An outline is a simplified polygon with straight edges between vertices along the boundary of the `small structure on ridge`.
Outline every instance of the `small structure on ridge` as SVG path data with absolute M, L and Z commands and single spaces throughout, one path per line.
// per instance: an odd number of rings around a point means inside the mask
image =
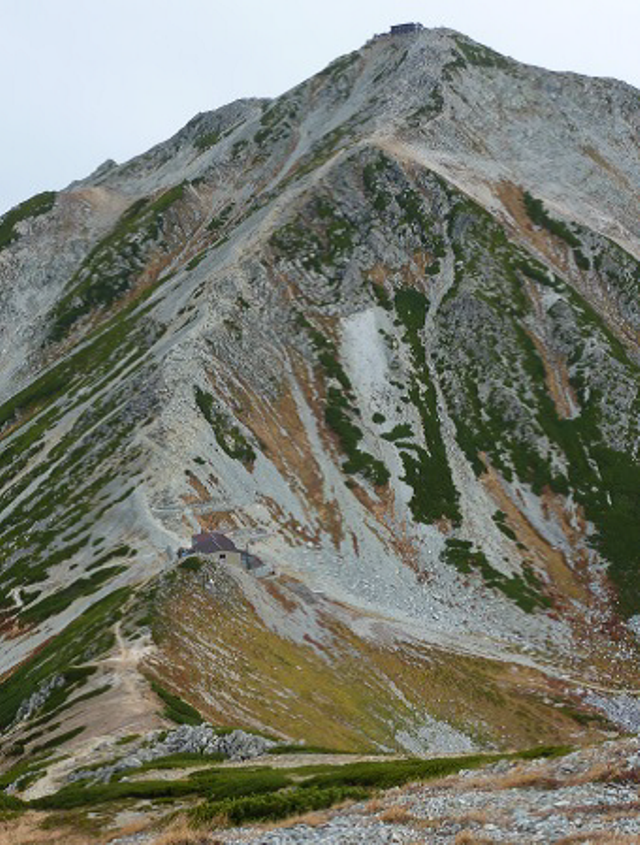
M 239 565 L 247 571 L 257 573 L 267 569 L 261 559 L 245 550 L 238 549 L 230 538 L 219 532 L 203 532 L 192 536 L 192 547 L 178 549 L 178 558 L 182 559 L 192 555 L 202 556 L 219 563 L 227 563 Z

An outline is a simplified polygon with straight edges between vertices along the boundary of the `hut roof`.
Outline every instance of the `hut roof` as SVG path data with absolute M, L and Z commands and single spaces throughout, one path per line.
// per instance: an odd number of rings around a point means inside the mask
M 192 536 L 192 548 L 194 552 L 206 554 L 222 551 L 237 551 L 237 548 L 231 540 L 223 534 L 218 532 L 205 532 Z

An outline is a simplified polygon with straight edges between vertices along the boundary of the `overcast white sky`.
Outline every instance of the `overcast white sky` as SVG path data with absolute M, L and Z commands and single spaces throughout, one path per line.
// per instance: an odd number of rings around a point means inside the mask
M 84 177 L 108 157 L 122 162 L 173 134 L 197 112 L 213 109 L 242 96 L 276 96 L 324 67 L 337 56 L 361 46 L 374 32 L 386 31 L 393 22 L 420 21 L 426 26 L 448 26 L 519 60 L 548 67 L 622 79 L 640 88 L 640 0 L 367 0 L 89 0 L 0 0 L 0 76 L 2 80 L 0 148 L 0 213 L 38 191 L 61 188 L 74 179 Z

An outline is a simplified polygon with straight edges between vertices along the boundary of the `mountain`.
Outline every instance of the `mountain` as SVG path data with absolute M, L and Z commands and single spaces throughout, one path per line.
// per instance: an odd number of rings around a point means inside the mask
M 73 772 L 125 753 L 117 745 L 185 718 L 269 733 L 282 741 L 358 752 L 461 752 L 591 740 L 640 722 L 635 699 L 640 611 L 639 331 L 640 239 L 637 211 L 640 177 L 638 92 L 624 83 L 523 66 L 449 29 L 377 37 L 275 100 L 242 100 L 195 117 L 172 138 L 122 166 L 110 161 L 61 192 L 39 194 L 0 219 L 1 400 L 0 725 L 9 783 L 28 799 L 56 791 Z M 179 552 L 203 531 L 221 532 L 263 564 L 258 570 Z

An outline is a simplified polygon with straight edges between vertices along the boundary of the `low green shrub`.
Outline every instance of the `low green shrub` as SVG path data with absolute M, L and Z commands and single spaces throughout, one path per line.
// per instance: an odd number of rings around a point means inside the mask
M 86 571 L 91 571 L 99 568 L 108 562 L 119 557 L 128 557 L 136 554 L 136 550 L 126 545 L 121 545 L 110 551 L 100 556 L 93 561 L 86 569 Z
M 204 563 L 199 557 L 195 556 L 190 556 L 178 562 L 178 568 L 184 571 L 196 573 L 200 571 Z
M 117 781 L 111 783 L 87 787 L 78 782 L 65 787 L 56 793 L 31 801 L 29 806 L 44 810 L 59 810 L 72 809 L 131 798 L 132 799 L 151 800 L 165 798 L 180 798 L 198 791 L 193 785 L 184 781 L 142 781 L 137 783 L 121 782 Z
M 513 65 L 512 61 L 491 49 L 482 45 L 467 41 L 464 37 L 455 38 L 458 49 L 463 56 L 470 64 L 481 67 L 494 68 L 499 68 L 505 70 L 511 69 Z
M 182 752 L 168 755 L 145 762 L 139 767 L 135 769 L 136 774 L 146 771 L 180 768 L 186 768 L 207 763 L 217 763 L 227 759 L 223 753 L 219 752 L 207 754 L 192 752 Z M 124 772 L 121 774 L 126 774 L 129 772 Z
M 574 750 L 572 746 L 564 746 L 536 746 L 532 748 L 517 752 L 512 756 L 518 759 L 528 760 L 543 759 L 550 759 L 568 755 Z
M 403 439 L 410 439 L 413 435 L 413 434 L 410 424 L 398 424 L 389 432 L 382 433 L 381 437 L 390 442 L 394 442 Z
M 53 709 L 54 701 L 58 707 L 69 694 L 70 690 L 95 669 L 91 667 L 74 666 L 73 663 L 83 663 L 109 648 L 114 641 L 108 626 L 118 618 L 122 607 L 131 590 L 122 587 L 89 608 L 28 660 L 19 666 L 0 686 L 0 729 L 5 729 L 12 721 L 22 701 L 30 696 L 44 680 L 56 674 L 62 674 L 65 680 L 65 686 L 54 690 L 45 705 L 45 709 Z
M 103 584 L 127 570 L 125 566 L 116 566 L 96 571 L 90 576 L 76 581 L 59 591 L 50 595 L 23 611 L 20 615 L 22 622 L 28 624 L 38 624 L 50 617 L 60 613 L 68 607 L 78 598 L 89 595 L 97 591 Z
M 201 724 L 204 720 L 197 710 L 179 697 L 167 691 L 159 684 L 152 679 L 151 684 L 153 690 L 156 694 L 166 705 L 162 715 L 178 724 L 197 725 Z
M 513 541 L 517 541 L 517 537 L 515 533 L 506 523 L 506 515 L 502 511 L 498 511 L 491 516 L 496 525 L 503 534 Z
M 221 137 L 220 133 L 214 131 L 197 136 L 192 143 L 194 147 L 202 152 L 206 151 L 218 143 Z
M 229 457 L 239 460 L 247 467 L 251 467 L 256 459 L 256 453 L 239 428 L 232 424 L 223 413 L 217 412 L 214 408 L 214 400 L 212 394 L 196 386 L 194 390 L 196 404 L 203 415 L 213 430 L 217 443 Z
M 222 800 L 274 792 L 292 785 L 293 781 L 286 770 L 262 767 L 254 769 L 204 769 L 189 774 L 188 781 L 197 787 L 198 791 L 206 793 L 211 800 Z
M 264 821 L 275 820 L 326 808 L 346 800 L 363 800 L 369 796 L 369 789 L 332 787 L 325 789 L 298 789 L 270 794 L 243 797 L 205 803 L 191 812 L 191 818 L 198 824 L 217 823 L 221 818 L 233 824 L 240 824 L 251 821 Z
M 271 755 L 298 754 L 325 754 L 348 753 L 352 752 L 336 752 L 336 750 L 319 746 L 302 745 L 294 744 L 285 744 L 276 746 L 267 750 L 267 753 Z
M 120 781 L 91 786 L 78 782 L 68 785 L 56 793 L 29 802 L 29 807 L 46 810 L 65 810 L 124 800 L 167 800 L 199 796 L 207 801 L 191 811 L 191 818 L 198 824 L 217 823 L 222 817 L 235 824 L 245 821 L 275 819 L 328 806 L 347 799 L 359 800 L 378 790 L 398 786 L 411 781 L 426 780 L 454 773 L 462 769 L 474 768 L 503 759 L 531 759 L 563 755 L 573 750 L 567 747 L 540 747 L 509 754 L 473 755 L 426 760 L 413 759 L 299 767 L 294 769 L 248 768 L 235 769 L 210 767 L 193 772 L 185 779 L 173 781 Z M 149 763 L 142 767 L 167 768 L 191 762 L 201 755 L 172 755 Z M 12 769 L 3 782 L 7 785 L 31 771 L 27 764 L 22 763 Z M 36 769 L 46 763 L 30 767 Z
M 33 748 L 31 753 L 35 754 L 43 752 L 59 746 L 81 734 L 85 730 L 85 726 L 79 726 L 79 727 L 54 737 L 46 742 Z
M 55 306 L 50 315 L 48 336 L 50 341 L 57 343 L 67 336 L 76 322 L 95 309 L 105 309 L 124 296 L 139 276 L 151 246 L 157 246 L 163 230 L 166 210 L 183 197 L 185 184 L 181 183 L 165 191 L 153 201 L 147 197 L 134 202 L 122 215 L 111 232 L 96 245 L 69 282 L 65 293 Z
M 454 566 L 463 574 L 469 574 L 473 572 L 480 574 L 487 587 L 496 589 L 515 602 L 518 607 L 529 614 L 538 609 L 545 609 L 551 607 L 551 600 L 542 592 L 543 584 L 531 566 L 523 565 L 523 575 L 516 574 L 508 576 L 491 566 L 486 556 L 481 550 L 475 549 L 469 541 L 448 538 L 446 542 L 443 557 L 444 561 Z
M 186 266 L 186 271 L 191 271 L 197 267 L 206 257 L 207 253 L 206 248 L 197 254 L 190 260 Z
M 30 802 L 30 806 L 40 809 L 70 809 L 128 799 L 143 800 L 178 799 L 189 795 L 202 797 L 212 801 L 219 801 L 274 792 L 291 785 L 291 779 L 280 770 L 263 769 L 259 770 L 232 770 L 206 769 L 191 773 L 187 779 L 177 780 L 121 781 L 89 786 L 77 782 L 64 787 L 56 793 Z
M 326 771 L 320 771 L 300 783 L 300 789 L 316 788 L 321 789 L 332 788 L 357 787 L 369 789 L 386 789 L 412 781 L 426 780 L 454 773 L 463 768 L 475 768 L 498 759 L 504 755 L 470 755 L 458 757 L 450 757 L 424 760 L 416 759 L 350 763 L 339 766 L 327 767 Z M 305 768 L 295 769 L 296 776 L 304 776 Z
M 0 812 L 25 810 L 27 807 L 25 803 L 20 799 L 16 797 L 0 791 Z
M 534 197 L 525 190 L 523 194 L 525 209 L 530 219 L 537 225 L 545 229 L 563 240 L 570 246 L 575 249 L 580 249 L 581 242 L 566 224 L 551 217 L 548 213 L 542 201 Z
M 140 734 L 135 733 L 133 734 L 129 734 L 119 738 L 115 744 L 118 745 L 124 745 L 129 744 L 139 738 Z

